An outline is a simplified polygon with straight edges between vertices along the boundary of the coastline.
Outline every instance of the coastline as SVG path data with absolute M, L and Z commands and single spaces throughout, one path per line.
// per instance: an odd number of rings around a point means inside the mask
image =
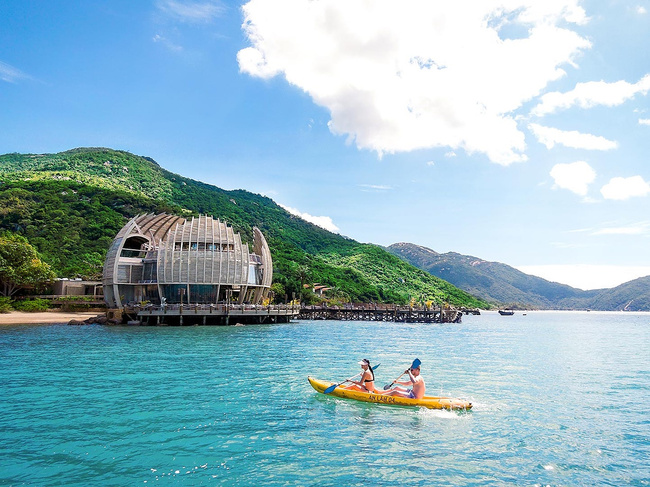
M 103 313 L 100 312 L 68 312 L 53 310 L 44 312 L 28 312 L 12 311 L 9 313 L 0 313 L 0 326 L 4 325 L 53 324 L 61 323 L 66 324 L 72 319 L 82 321 L 88 318 L 95 317 Z

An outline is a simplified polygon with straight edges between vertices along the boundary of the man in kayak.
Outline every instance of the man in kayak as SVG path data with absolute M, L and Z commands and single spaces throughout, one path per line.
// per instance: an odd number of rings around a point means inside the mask
M 407 369 L 404 373 L 409 375 L 410 380 L 407 382 L 401 382 L 397 381 L 394 383 L 404 386 L 411 386 L 411 389 L 407 389 L 402 387 L 395 387 L 395 388 L 383 393 L 385 395 L 402 397 L 416 399 L 421 399 L 424 397 L 426 388 L 424 380 L 420 375 L 420 364 L 416 367 Z
M 358 362 L 363 370 L 361 377 L 359 381 L 355 381 L 349 380 L 353 384 L 344 388 L 346 389 L 353 390 L 358 390 L 364 392 L 378 392 L 375 388 L 374 382 L 375 380 L 373 368 L 371 367 L 368 359 L 363 359 Z

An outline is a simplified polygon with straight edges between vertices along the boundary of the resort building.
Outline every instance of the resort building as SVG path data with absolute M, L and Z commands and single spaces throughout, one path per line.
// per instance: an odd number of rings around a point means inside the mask
M 160 307 L 202 305 L 216 305 L 220 303 L 260 305 L 268 295 L 272 280 L 273 269 L 271 255 L 266 241 L 259 228 L 253 228 L 252 250 L 247 243 L 242 243 L 241 236 L 225 223 L 208 216 L 188 219 L 168 214 L 149 214 L 134 217 L 117 234 L 107 254 L 104 267 L 103 280 L 104 297 L 109 309 L 120 309 L 148 304 Z
M 98 281 L 88 281 L 77 278 L 73 279 L 63 278 L 57 278 L 54 282 L 52 287 L 54 296 L 91 296 L 96 297 L 101 300 L 103 294 L 102 287 L 102 282 Z

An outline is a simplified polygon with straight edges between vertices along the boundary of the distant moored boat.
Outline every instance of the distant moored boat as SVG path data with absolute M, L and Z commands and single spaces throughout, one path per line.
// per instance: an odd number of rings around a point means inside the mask
M 499 314 L 502 315 L 507 316 L 514 315 L 514 311 L 512 310 L 498 310 Z

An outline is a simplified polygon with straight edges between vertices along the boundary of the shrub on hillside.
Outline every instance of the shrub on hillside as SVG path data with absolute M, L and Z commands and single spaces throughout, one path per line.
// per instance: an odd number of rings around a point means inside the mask
M 0 296 L 0 313 L 8 313 L 12 310 L 11 299 L 12 298 L 6 297 L 4 297 Z
M 30 312 L 40 312 L 45 311 L 49 309 L 50 305 L 49 301 L 42 299 L 32 299 L 34 300 L 15 301 L 13 304 L 13 308 L 19 311 Z

